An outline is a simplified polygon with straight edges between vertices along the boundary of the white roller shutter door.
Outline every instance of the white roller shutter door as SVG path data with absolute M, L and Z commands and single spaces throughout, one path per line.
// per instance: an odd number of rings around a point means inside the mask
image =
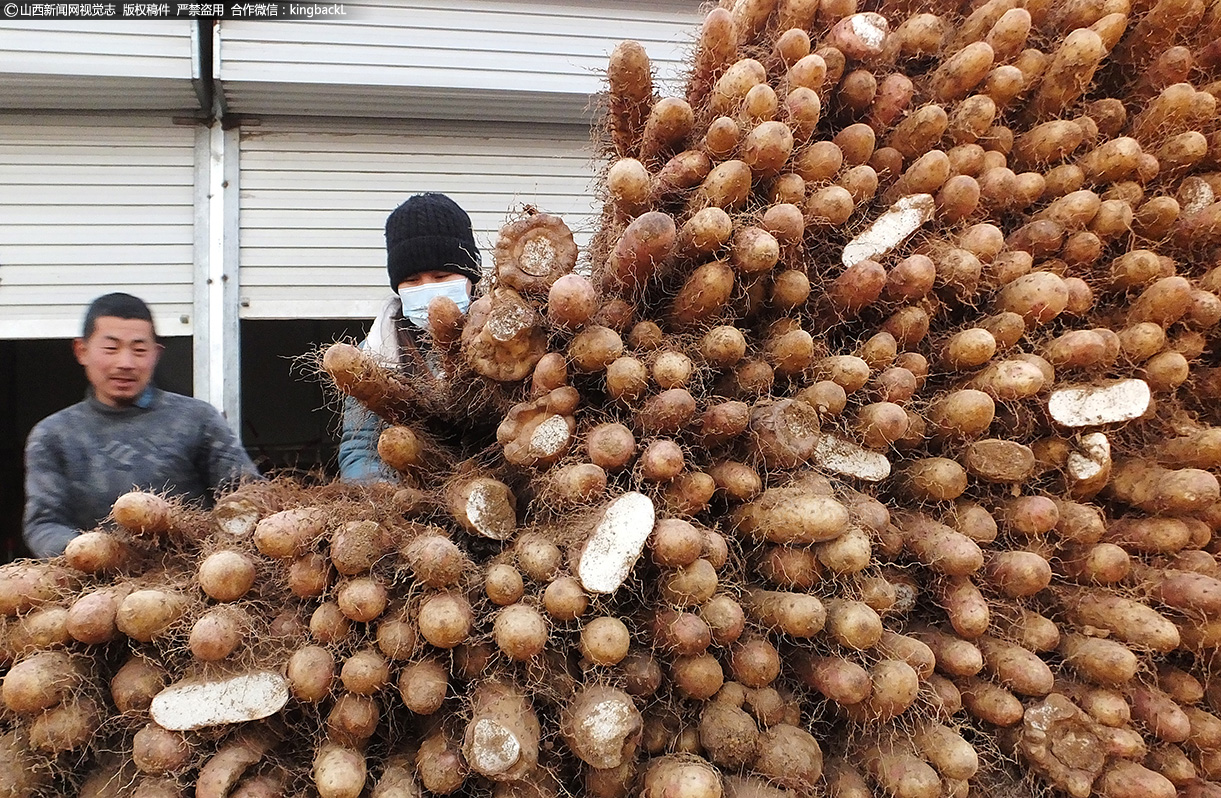
M 48 20 L 0 20 L 0 108 L 59 110 L 152 110 L 198 112 L 200 107 L 196 83 L 200 79 L 196 22 L 190 19 Z
M 242 318 L 371 318 L 390 294 L 385 268 L 384 223 L 390 211 L 412 194 L 433 190 L 448 194 L 470 213 L 485 265 L 489 267 L 496 234 L 511 209 L 529 204 L 562 216 L 583 245 L 595 225 L 589 132 L 586 126 L 424 121 L 379 123 L 276 120 L 274 124 L 242 129 L 240 187 L 240 288 Z
M 0 338 L 72 337 L 78 334 L 83 309 L 95 296 L 112 291 L 129 291 L 151 303 L 160 335 L 190 335 L 192 328 L 194 221 L 195 127 L 174 125 L 168 117 L 125 116 L 0 116 Z
M 588 118 L 589 96 L 603 89 L 608 55 L 622 39 L 636 39 L 647 48 L 661 92 L 672 91 L 683 75 L 685 58 L 703 17 L 699 0 L 347 0 L 344 17 L 321 17 L 310 20 L 224 20 L 219 27 L 215 71 L 228 107 L 234 113 L 421 118 L 471 118 L 574 123 Z

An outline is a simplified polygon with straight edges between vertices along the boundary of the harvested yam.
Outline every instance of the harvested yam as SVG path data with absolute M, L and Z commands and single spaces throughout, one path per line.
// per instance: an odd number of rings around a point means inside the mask
M 260 553 L 273 558 L 292 558 L 301 556 L 325 531 L 325 516 L 315 508 L 303 507 L 282 511 L 263 518 L 257 524 L 254 531 L 254 542 Z
M 903 798 L 936 798 L 941 795 L 942 785 L 937 773 L 928 763 L 916 756 L 910 746 L 896 740 L 891 740 L 867 746 L 861 753 L 861 759 L 867 772 L 887 793 Z
M 845 706 L 857 704 L 868 697 L 872 689 L 872 683 L 868 671 L 856 663 L 839 657 L 802 656 L 793 663 L 798 676 L 804 683 L 817 690 L 828 699 Z
M 417 616 L 417 622 L 421 636 L 429 643 L 439 648 L 450 649 L 459 645 L 466 640 L 474 623 L 473 614 L 469 602 L 460 594 L 453 592 L 443 592 L 429 596 L 420 605 Z
M 936 721 L 931 721 L 922 727 L 917 733 L 914 739 L 915 744 L 929 762 L 934 765 L 943 778 L 962 779 L 966 780 L 975 775 L 979 765 L 978 755 L 975 749 L 953 729 Z
M 826 629 L 829 636 L 841 645 L 849 649 L 862 650 L 872 648 L 880 641 L 883 631 L 882 621 L 876 612 L 863 602 L 841 599 L 826 601 Z
M 220 606 L 206 612 L 193 624 L 188 641 L 188 645 L 193 655 L 200 661 L 220 661 L 231 655 L 241 644 L 251 623 L 244 611 L 231 606 Z
M 174 510 L 166 499 L 151 493 L 135 491 L 123 495 L 115 500 L 112 510 L 112 515 L 116 523 L 135 534 L 160 535 L 172 530 Z
M 517 603 L 504 608 L 497 613 L 493 628 L 493 634 L 498 647 L 511 659 L 517 661 L 526 661 L 540 654 L 546 645 L 548 637 L 548 624 L 544 617 L 534 608 L 522 603 Z
M 827 496 L 813 495 L 797 483 L 786 487 L 772 488 L 734 512 L 734 521 L 741 532 L 755 538 L 783 544 L 814 543 L 833 539 L 843 533 L 849 522 L 848 511 L 841 502 Z
M 814 462 L 826 469 L 834 472 L 872 482 L 884 481 L 891 473 L 891 463 L 884 454 L 866 449 L 847 439 L 825 433 L 818 436 L 811 456 Z
M 844 708 L 848 717 L 865 723 L 890 720 L 904 713 L 915 701 L 919 691 L 919 677 L 914 668 L 901 660 L 881 660 L 870 669 L 871 691 L 863 702 Z
M 357 798 L 361 793 L 367 780 L 367 762 L 363 754 L 358 751 L 334 742 L 327 742 L 319 748 L 313 762 L 313 778 L 314 784 L 321 798 Z
M 138 714 L 146 712 L 153 699 L 166 685 L 169 676 L 164 669 L 157 665 L 139 657 L 131 657 L 119 668 L 110 681 L 110 691 L 113 702 L 119 711 L 126 714 Z
M 164 635 L 167 631 L 187 610 L 187 598 L 180 593 L 154 589 L 133 591 L 127 595 L 120 603 L 116 612 L 115 624 L 117 629 L 133 639 L 147 643 L 156 637 Z
M 1111 631 L 1117 638 L 1133 645 L 1144 646 L 1159 651 L 1171 651 L 1179 646 L 1179 633 L 1172 623 L 1153 609 L 1136 601 L 1112 594 L 1089 590 L 1076 590 L 1065 594 L 1065 604 L 1069 615 L 1079 623 Z
M 512 289 L 505 286 L 472 302 L 461 335 L 462 351 L 473 369 L 483 377 L 500 382 L 514 382 L 527 376 L 547 351 L 546 335 L 541 316 L 529 301 Z
M 375 413 L 381 412 L 389 413 L 405 392 L 401 378 L 382 364 L 372 355 L 351 344 L 339 342 L 331 345 L 324 353 L 322 363 L 323 368 L 341 391 L 359 401 Z
M 995 678 L 997 682 L 1022 695 L 1039 697 L 1051 692 L 1054 682 L 1054 676 L 1048 666 L 1035 654 L 1019 645 L 1009 643 L 984 635 L 976 641 L 984 658 L 984 670 Z
M 1168 798 L 1177 795 L 1175 785 L 1167 778 L 1137 763 L 1125 760 L 1117 760 L 1106 769 L 1100 780 L 1102 795 L 1124 798 L 1139 796 L 1148 796 L 1152 798 Z
M 992 620 L 988 602 L 979 589 L 968 577 L 951 577 L 939 585 L 934 591 L 940 603 L 944 608 L 955 632 L 967 639 L 975 639 L 987 630 Z
M 934 200 L 930 194 L 917 194 L 897 199 L 888 211 L 876 219 L 873 224 L 844 247 L 842 261 L 845 267 L 850 267 L 862 261 L 884 255 L 897 247 L 933 216 Z
M 501 228 L 493 254 L 493 261 L 497 277 L 503 284 L 524 294 L 547 292 L 558 279 L 572 271 L 577 259 L 577 248 L 570 230 L 560 217 L 544 213 L 535 213 Z
M 982 671 L 983 665 L 982 654 L 977 646 L 970 642 L 954 635 L 934 628 L 912 630 L 911 635 L 928 646 L 933 651 L 938 671 L 952 677 L 972 676 Z
M 440 708 L 446 696 L 448 685 L 448 670 L 434 660 L 424 660 L 407 665 L 399 674 L 398 689 L 405 706 L 410 710 L 420 715 L 430 715 Z
M 1155 600 L 1170 608 L 1197 612 L 1209 617 L 1221 615 L 1221 581 L 1208 575 L 1186 571 L 1146 569 L 1139 569 L 1138 574 L 1141 584 L 1146 586 Z
M 947 458 L 932 457 L 910 462 L 899 472 L 899 478 L 904 489 L 909 495 L 920 500 L 943 501 L 955 499 L 962 495 L 968 485 L 967 473 L 960 464 Z
M 288 662 L 286 675 L 292 695 L 300 701 L 311 703 L 318 702 L 329 694 L 335 675 L 335 657 L 325 648 L 318 646 L 306 646 L 293 653 Z
M 563 457 L 570 448 L 576 428 L 576 423 L 573 414 L 579 401 L 578 393 L 570 387 L 562 386 L 531 402 L 515 405 L 497 428 L 497 440 L 503 446 L 506 460 L 517 465 L 550 466 Z
M 821 630 L 826 619 L 826 612 L 821 602 L 816 597 L 804 594 L 754 590 L 748 592 L 743 598 L 744 607 L 752 618 L 767 627 L 773 628 L 795 637 L 811 637 Z
M 456 543 L 448 537 L 439 534 L 425 533 L 416 537 L 401 549 L 401 553 L 415 578 L 427 586 L 440 589 L 457 585 L 473 564 Z
M 394 539 L 387 529 L 377 522 L 371 520 L 350 521 L 335 530 L 331 538 L 330 553 L 329 559 L 339 573 L 350 576 L 367 573 L 394 545 Z
M 935 570 L 951 576 L 965 576 L 978 570 L 983 564 L 983 555 L 978 545 L 968 537 L 925 516 L 911 515 L 898 521 L 903 536 L 904 546 L 914 557 Z
M 1182 742 L 1192 734 L 1193 730 L 1190 718 L 1171 697 L 1154 687 L 1135 686 L 1132 690 L 1130 703 L 1132 718 L 1147 728 L 1153 736 L 1167 742 Z
M 959 683 L 962 695 L 963 706 L 971 716 L 991 725 L 1003 727 L 1011 727 L 1021 722 L 1023 715 L 1023 704 L 1009 690 L 992 682 L 974 677 L 970 677 Z
M 1106 385 L 1064 388 L 1054 391 L 1048 398 L 1048 412 L 1056 422 L 1064 426 L 1076 428 L 1107 425 L 1139 418 L 1148 410 L 1150 401 L 1150 390 L 1143 380 L 1122 380 Z
M 253 585 L 257 575 L 256 564 L 252 558 L 240 552 L 231 550 L 221 550 L 208 556 L 199 566 L 198 579 L 200 586 L 208 596 L 218 601 L 234 601 L 247 593 Z
M 8 710 L 17 713 L 32 713 L 48 709 L 57 704 L 81 684 L 84 676 L 81 669 L 82 663 L 76 663 L 67 653 L 50 651 L 35 654 L 18 662 L 9 670 L 0 686 L 0 697 Z
M 511 536 L 516 526 L 516 500 L 510 488 L 498 480 L 487 477 L 477 477 L 454 484 L 448 492 L 449 505 L 456 520 L 468 531 L 495 540 L 503 540 Z
M 1106 762 L 1105 729 L 1060 693 L 1052 693 L 1045 700 L 1026 709 L 1019 745 L 1024 758 L 1036 772 L 1070 794 L 1083 797 L 1091 794 L 1091 785 L 1104 769 Z
M 1083 434 L 1077 439 L 1075 447 L 1066 453 L 1065 470 L 1066 481 L 1074 498 L 1085 498 L 1098 493 L 1109 480 L 1112 466 L 1111 448 L 1109 440 L 1104 433 L 1096 432 Z
M 98 644 L 108 642 L 118 634 L 116 619 L 119 606 L 130 590 L 124 587 L 103 587 L 84 594 L 71 605 L 64 620 L 65 630 L 73 639 L 86 644 Z
M 670 313 L 675 323 L 681 326 L 692 326 L 715 318 L 726 306 L 731 298 L 735 285 L 735 272 L 726 261 L 714 260 L 700 266 L 692 272 L 674 299 Z
M 638 217 L 625 229 L 608 258 L 606 275 L 610 281 L 609 285 L 615 289 L 631 291 L 642 286 L 667 265 L 675 250 L 678 232 L 672 217 L 661 212 L 651 211 Z
M 277 713 L 289 699 L 288 682 L 281 674 L 265 671 L 256 671 L 218 680 L 187 680 L 174 684 L 157 694 L 149 708 L 150 715 L 162 728 L 172 730 L 190 730 L 261 719 Z
M 969 447 L 965 456 L 965 466 L 972 475 L 991 482 L 1012 483 L 1021 483 L 1033 474 L 1035 466 L 1035 456 L 1029 447 L 1010 441 L 991 439 L 977 441 Z
M 631 698 L 623 692 L 611 688 L 590 686 L 580 691 L 570 701 L 561 720 L 561 731 L 572 752 L 590 766 L 603 769 L 618 767 L 635 753 L 642 727 L 642 718 Z
M 1203 510 L 1221 498 L 1221 489 L 1215 476 L 1201 469 L 1167 469 L 1152 463 L 1133 459 L 1126 459 L 1114 464 L 1108 490 L 1114 498 L 1150 513 L 1187 514 Z
M 132 739 L 132 760 L 139 771 L 153 775 L 158 775 L 177 772 L 186 768 L 191 761 L 191 751 L 184 736 L 178 733 L 162 728 L 154 722 L 150 722 L 137 732 Z
M 605 506 L 589 537 L 584 543 L 578 560 L 577 573 L 583 587 L 592 593 L 613 593 L 625 581 L 643 550 L 645 544 L 653 530 L 655 516 L 653 502 L 641 493 L 626 493 Z
M 522 778 L 536 766 L 538 761 L 540 727 L 527 698 L 511 686 L 490 682 L 480 686 L 473 697 L 471 718 L 467 725 L 463 745 L 463 753 L 472 770 L 495 781 L 510 781 Z
M 651 760 L 644 772 L 642 796 L 648 798 L 719 798 L 723 793 L 721 776 L 714 767 L 699 759 L 687 759 L 677 756 L 668 756 Z
M 196 795 L 200 798 L 225 798 L 241 778 L 246 770 L 260 761 L 271 747 L 271 741 L 256 734 L 244 735 L 228 743 L 207 761 L 201 769 L 196 784 Z
M 612 137 L 616 151 L 623 156 L 636 155 L 639 145 L 639 137 L 648 110 L 653 88 L 650 62 L 644 48 L 636 41 L 626 41 L 619 44 L 611 54 L 608 75 L 610 86 L 611 125 Z
M 818 414 L 811 406 L 803 402 L 791 400 L 783 400 L 775 403 L 759 403 L 752 411 L 749 429 L 752 436 L 754 448 L 765 465 L 772 468 L 794 468 L 810 458 L 818 438 Z
M 131 555 L 128 547 L 111 533 L 102 531 L 81 532 L 68 543 L 64 553 L 68 565 L 75 570 L 91 574 L 115 570 L 125 565 Z

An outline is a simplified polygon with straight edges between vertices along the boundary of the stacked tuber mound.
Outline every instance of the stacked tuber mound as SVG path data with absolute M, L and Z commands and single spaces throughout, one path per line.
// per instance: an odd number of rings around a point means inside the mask
M 205 514 L 141 493 L 121 498 L 108 525 L 79 537 L 59 562 L 9 565 L 0 574 L 6 676 L 0 689 L 0 795 L 385 798 L 417 795 L 920 798 L 1033 794 L 1143 798 L 1221 797 L 1221 682 L 1212 665 L 1221 637 L 1221 542 L 1218 324 L 1221 320 L 1221 131 L 1221 5 L 1195 0 L 988 0 L 976 7 L 891 1 L 861 10 L 850 0 L 727 0 L 708 14 L 695 43 L 686 97 L 657 97 L 646 52 L 626 41 L 610 57 L 603 215 L 583 269 L 564 221 L 532 210 L 502 229 L 486 289 L 465 315 L 446 299 L 429 307 L 437 374 L 409 379 L 358 348 L 338 343 L 322 359 L 336 385 L 390 423 L 378 446 L 402 485 L 305 487 L 281 481 L 243 487 Z

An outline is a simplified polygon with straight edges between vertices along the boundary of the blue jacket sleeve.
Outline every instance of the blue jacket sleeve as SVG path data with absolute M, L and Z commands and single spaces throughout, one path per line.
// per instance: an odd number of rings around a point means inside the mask
M 395 482 L 399 481 L 396 473 L 383 462 L 377 452 L 377 442 L 385 425 L 377 416 L 351 397 L 345 397 L 343 413 L 341 438 L 339 446 L 338 457 L 341 480 L 349 483 Z
M 49 558 L 63 554 L 66 547 L 80 532 L 63 511 L 72 503 L 68 493 L 68 478 L 63 463 L 64 454 L 55 436 L 37 425 L 28 437 L 25 452 L 25 491 L 26 499 L 23 521 L 23 539 L 33 555 L 39 558 Z

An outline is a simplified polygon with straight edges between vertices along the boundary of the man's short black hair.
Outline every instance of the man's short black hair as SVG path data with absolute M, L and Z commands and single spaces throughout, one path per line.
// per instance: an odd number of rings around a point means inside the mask
M 88 339 L 96 329 L 96 320 L 101 317 L 113 317 L 121 319 L 145 320 L 152 324 L 153 318 L 148 306 L 142 299 L 126 293 L 116 292 L 97 297 L 90 305 L 85 315 L 83 327 L 83 338 Z

